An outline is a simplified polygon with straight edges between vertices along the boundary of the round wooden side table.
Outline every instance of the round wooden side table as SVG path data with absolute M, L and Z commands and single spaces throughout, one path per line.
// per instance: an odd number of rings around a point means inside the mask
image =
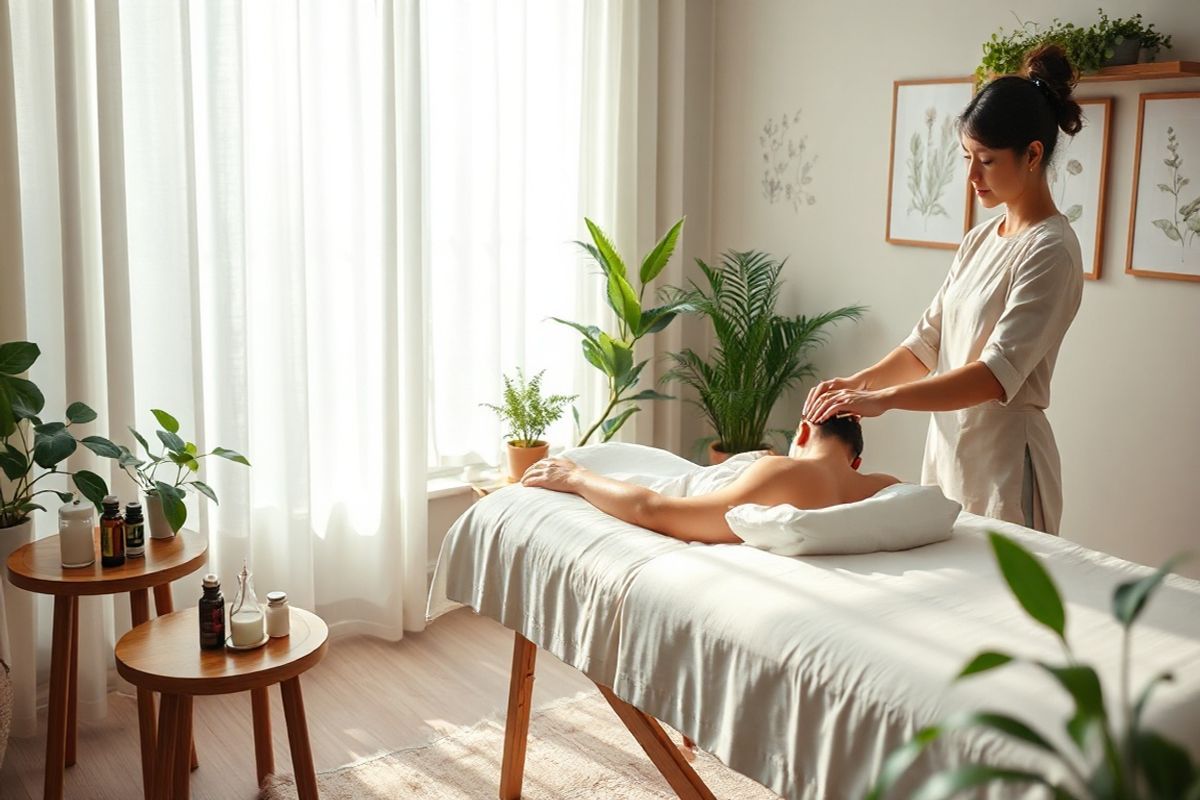
M 207 560 L 207 538 L 196 531 L 183 530 L 170 540 L 147 537 L 144 557 L 127 559 L 120 567 L 102 567 L 98 552 L 94 565 L 70 569 L 62 566 L 58 535 L 40 539 L 16 549 L 6 561 L 10 583 L 24 590 L 54 596 L 53 627 L 44 790 L 45 800 L 61 800 L 63 793 L 64 767 L 75 764 L 78 649 L 78 597 L 85 595 L 105 595 L 129 591 L 131 622 L 135 628 L 149 618 L 149 589 L 153 590 L 157 615 L 173 612 L 170 583 L 198 569 Z M 143 780 L 147 799 L 153 771 L 156 738 L 154 699 L 150 690 L 137 690 Z M 98 541 L 99 529 L 94 534 Z
M 126 633 L 116 645 L 117 673 L 140 689 L 161 692 L 158 761 L 153 782 L 153 798 L 187 798 L 189 793 L 188 744 L 190 740 L 193 696 L 250 691 L 258 785 L 274 770 L 268 691 L 270 685 L 280 684 L 293 767 L 299 800 L 316 800 L 318 794 L 299 676 L 319 662 L 327 650 L 328 627 L 316 614 L 293 607 L 290 614 L 290 636 L 271 639 L 261 647 L 248 651 L 202 650 L 199 646 L 198 609 L 192 608 L 159 617 Z

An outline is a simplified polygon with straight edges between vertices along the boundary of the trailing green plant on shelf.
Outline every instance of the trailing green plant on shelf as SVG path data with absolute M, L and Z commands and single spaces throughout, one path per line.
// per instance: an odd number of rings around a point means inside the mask
M 199 470 L 200 460 L 209 456 L 216 456 L 247 466 L 251 466 L 247 458 L 239 452 L 219 446 L 207 453 L 199 453 L 197 445 L 179 436 L 180 424 L 171 414 L 159 409 L 151 410 L 161 427 L 155 434 L 163 447 L 160 453 L 153 452 L 146 438 L 134 428 L 128 428 L 147 455 L 143 460 L 123 445 L 113 445 L 111 450 L 100 454 L 116 460 L 119 466 L 147 496 L 149 502 L 161 502 L 163 513 L 173 532 L 178 532 L 186 522 L 187 510 L 184 501 L 187 491 L 195 491 L 218 504 L 218 497 L 209 485 L 195 477 Z M 159 479 L 159 469 L 165 467 L 168 471 L 174 466 L 175 474 L 168 480 Z
M 0 442 L 0 469 L 11 483 L 7 493 L 0 485 L 0 529 L 14 527 L 28 520 L 33 512 L 47 510 L 35 498 L 43 494 L 54 494 L 65 504 L 73 499 L 73 493 L 37 486 L 40 482 L 53 476 L 69 477 L 80 493 L 99 508 L 103 498 L 108 492 L 105 480 L 89 470 L 68 471 L 59 467 L 81 445 L 102 456 L 113 444 L 103 437 L 91 436 L 76 440 L 72 427 L 93 422 L 97 417 L 96 412 L 82 402 L 73 402 L 65 409 L 66 422 L 44 421 L 41 416 L 45 403 L 44 395 L 32 381 L 18 377 L 32 366 L 40 355 L 39 347 L 32 342 L 16 341 L 0 344 Z M 35 467 L 42 468 L 39 475 Z
M 781 395 L 799 381 L 816 373 L 814 365 L 806 359 L 811 350 L 827 341 L 826 327 L 840 320 L 859 320 L 866 307 L 849 306 L 812 316 L 778 314 L 776 308 L 782 284 L 780 273 L 785 264 L 760 251 L 727 251 L 716 268 L 696 259 L 708 285 L 701 287 L 691 280 L 689 289 L 674 289 L 674 301 L 689 307 L 710 322 L 717 339 L 711 355 L 707 360 L 690 348 L 668 355 L 674 366 L 663 377 L 692 387 L 700 399 L 691 401 L 700 408 L 716 436 L 701 443 L 715 442 L 716 449 L 730 454 L 759 449 L 766 443 L 768 417 Z M 788 437 L 792 431 L 778 431 Z
M 1117 53 L 1117 49 L 1128 40 L 1136 40 L 1139 49 L 1153 59 L 1162 48 L 1172 48 L 1171 37 L 1156 31 L 1153 23 L 1144 23 L 1140 13 L 1126 18 L 1110 19 L 1103 9 L 1098 9 L 1099 21 L 1090 26 L 1080 26 L 1054 18 L 1049 25 L 1042 26 L 1035 22 L 1018 20 L 1018 27 L 1006 33 L 1003 27 L 982 45 L 983 57 L 975 72 L 977 81 L 981 83 L 997 75 L 1015 74 L 1020 70 L 1025 54 L 1032 49 L 1043 44 L 1056 43 L 1063 46 L 1073 66 L 1082 73 L 1090 73 L 1101 69 Z
M 1067 664 L 1034 663 L 1071 697 L 1075 710 L 1064 726 L 1073 749 L 1060 748 L 1024 722 L 1002 711 L 962 712 L 918 731 L 911 740 L 888 755 L 867 800 L 881 800 L 927 747 L 944 734 L 968 728 L 984 728 L 1044 752 L 1064 766 L 1069 779 L 1057 783 L 1037 772 L 1007 768 L 995 764 L 969 763 L 936 772 L 912 795 L 912 800 L 947 800 L 966 790 L 995 782 L 1045 785 L 1055 800 L 1200 800 L 1200 768 L 1183 748 L 1141 724 L 1154 688 L 1174 678 L 1168 671 L 1152 677 L 1130 704 L 1131 629 L 1166 576 L 1186 555 L 1175 556 L 1149 576 L 1117 585 L 1111 598 L 1112 612 L 1123 634 L 1120 685 L 1121 728 L 1108 715 L 1098 671 L 1077 659 L 1066 638 L 1066 610 L 1054 581 L 1032 554 L 1015 541 L 995 532 L 989 532 L 989 541 L 1002 575 L 1019 604 L 1033 620 L 1050 630 L 1061 641 Z M 988 650 L 978 654 L 964 666 L 955 681 L 1023 660 L 1008 653 Z
M 642 260 L 636 277 L 638 286 L 636 293 L 626 265 L 606 234 L 592 220 L 584 218 L 593 242 L 577 242 L 601 268 L 604 277 L 606 302 L 616 315 L 618 328 L 614 335 L 593 326 L 552 317 L 555 321 L 573 328 L 582 335 L 581 345 L 585 359 L 606 376 L 608 395 L 602 414 L 580 435 L 577 446 L 586 445 L 594 433 L 600 431 L 601 441 L 607 442 L 640 407 L 635 403 L 644 400 L 673 399 L 652 389 L 635 392 L 640 374 L 648 359 L 635 364 L 633 354 L 636 343 L 643 338 L 664 330 L 678 314 L 692 308 L 686 301 L 659 299 L 660 305 L 647 308 L 645 294 L 649 284 L 661 273 L 671 258 L 685 220 L 679 219 Z M 572 407 L 577 434 L 581 431 L 578 408 Z
M 515 380 L 506 375 L 502 376 L 504 385 L 503 405 L 484 403 L 480 404 L 495 412 L 499 418 L 510 430 L 504 435 L 509 444 L 515 447 L 534 447 L 541 443 L 546 429 L 563 415 L 566 406 L 578 396 L 554 395 L 543 397 L 541 391 L 541 383 L 545 370 L 541 371 L 526 382 L 522 369 L 518 368 Z

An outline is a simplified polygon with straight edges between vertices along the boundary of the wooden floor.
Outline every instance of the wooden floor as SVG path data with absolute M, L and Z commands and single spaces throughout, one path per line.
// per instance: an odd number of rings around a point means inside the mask
M 513 645 L 513 632 L 463 609 L 440 618 L 425 631 L 393 644 L 362 636 L 333 640 L 324 661 L 301 678 L 316 770 L 326 770 L 389 751 L 424 743 L 435 736 L 505 710 Z M 219 800 L 256 797 L 249 694 L 196 697 L 194 731 L 201 767 L 191 774 L 192 798 Z M 79 726 L 77 764 L 66 771 L 66 798 L 125 800 L 141 797 L 136 703 L 132 696 L 112 695 L 106 720 Z M 46 711 L 42 708 L 37 738 L 11 739 L 0 776 L 0 800 L 32 800 L 42 795 Z M 535 706 L 594 686 L 582 674 L 541 650 L 538 655 Z M 292 772 L 278 687 L 271 690 L 276 767 L 279 772 Z

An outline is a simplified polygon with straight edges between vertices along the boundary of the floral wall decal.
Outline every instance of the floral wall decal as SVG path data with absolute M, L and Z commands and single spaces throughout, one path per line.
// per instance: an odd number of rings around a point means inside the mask
M 762 185 L 763 197 L 771 204 L 782 202 L 790 203 L 798 212 L 803 205 L 815 205 L 816 199 L 810 188 L 813 180 L 812 169 L 818 157 L 808 152 L 808 135 L 800 133 L 797 127 L 802 111 L 798 110 L 793 114 L 784 113 L 777 122 L 773 116 L 766 121 L 759 136 L 763 162 Z

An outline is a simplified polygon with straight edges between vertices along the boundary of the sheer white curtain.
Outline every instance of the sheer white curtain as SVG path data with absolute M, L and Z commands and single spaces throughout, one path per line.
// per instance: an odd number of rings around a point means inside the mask
M 259 590 L 285 588 L 296 605 L 315 609 L 338 630 L 358 630 L 392 638 L 422 626 L 426 563 L 426 335 L 423 319 L 424 238 L 419 5 L 416 1 L 267 3 L 110 0 L 93 4 L 14 2 L 0 2 L 0 60 L 10 60 L 12 92 L 0 92 L 0 135 L 15 127 L 15 161 L 0 148 L 6 182 L 0 206 L 19 208 L 20 238 L 3 243 L 4 337 L 36 340 L 44 353 L 30 377 L 46 391 L 48 413 L 78 398 L 99 411 L 94 430 L 133 446 L 127 425 L 153 431 L 152 407 L 170 410 L 204 451 L 218 445 L 244 451 L 255 466 L 208 462 L 205 477 L 221 499 L 220 507 L 189 501 L 189 524 L 209 534 L 211 566 L 232 594 L 234 574 L 248 558 Z M 81 607 L 80 716 L 102 715 L 113 639 L 128 626 L 127 602 L 98 599 Z M 17 730 L 32 727 L 34 675 L 17 673 Z M 96 469 L 127 502 L 136 496 L 131 481 L 83 453 L 70 466 Z M 176 586 L 181 607 L 197 598 L 199 575 Z M 37 535 L 54 531 L 53 513 L 37 518 Z M 50 615 L 41 613 L 43 649 Z

